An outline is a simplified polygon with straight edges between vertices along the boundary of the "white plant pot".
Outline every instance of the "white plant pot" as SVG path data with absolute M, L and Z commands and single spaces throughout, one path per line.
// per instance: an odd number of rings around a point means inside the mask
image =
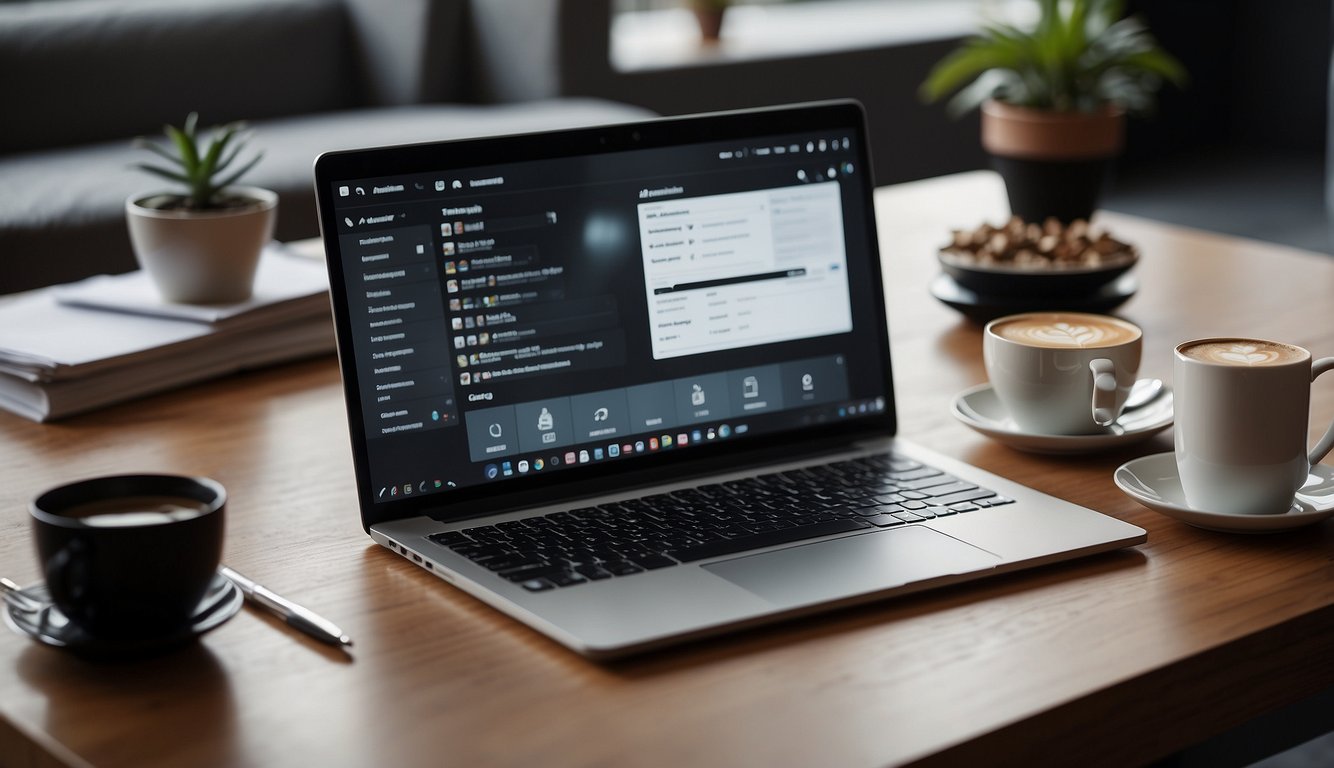
M 126 201 L 126 213 L 132 245 L 141 267 L 147 271 L 162 295 L 169 301 L 183 303 L 234 303 L 250 298 L 261 251 L 272 238 L 276 219 L 277 195 L 266 189 L 251 187 L 233 187 L 226 190 L 229 194 L 258 200 L 257 204 L 243 208 L 218 211 L 159 210 L 140 205 L 144 201 L 161 195 L 136 195 Z

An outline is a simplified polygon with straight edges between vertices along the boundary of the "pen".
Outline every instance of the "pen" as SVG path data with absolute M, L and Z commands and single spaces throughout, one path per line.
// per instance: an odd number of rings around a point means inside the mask
M 338 626 L 309 610 L 279 595 L 228 567 L 222 565 L 220 572 L 238 586 L 244 594 L 246 599 L 280 617 L 289 625 L 320 641 L 333 645 L 352 646 L 352 641 Z

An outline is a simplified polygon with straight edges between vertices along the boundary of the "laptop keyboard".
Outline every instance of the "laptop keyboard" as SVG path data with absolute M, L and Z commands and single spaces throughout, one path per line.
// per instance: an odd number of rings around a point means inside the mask
M 540 516 L 432 535 L 427 538 L 534 592 L 631 575 L 690 562 L 850 531 L 894 527 L 1005 504 L 1012 500 L 921 463 L 891 453 L 774 473 L 594 506 L 579 507 Z

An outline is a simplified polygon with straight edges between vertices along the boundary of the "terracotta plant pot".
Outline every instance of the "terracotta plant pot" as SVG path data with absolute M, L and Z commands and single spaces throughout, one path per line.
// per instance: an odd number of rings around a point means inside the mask
M 1112 160 L 1120 151 L 1124 141 L 1124 111 L 1108 105 L 1092 113 L 1047 111 L 1015 106 L 993 100 L 982 106 L 982 145 L 992 157 L 993 167 L 1001 174 L 1005 182 L 1012 212 L 1027 221 L 1040 222 L 1050 216 L 1067 223 L 1076 219 L 1088 219 L 1097 208 Z
M 706 45 L 715 45 L 719 43 L 726 7 L 722 8 L 706 5 L 692 4 L 691 8 L 697 20 L 701 34 L 701 42 Z
M 233 303 L 250 298 L 261 251 L 272 238 L 276 218 L 277 196 L 273 191 L 251 187 L 235 187 L 226 190 L 229 194 L 256 200 L 255 204 L 241 208 L 212 211 L 165 210 L 145 206 L 144 202 L 162 195 L 138 195 L 126 200 L 126 214 L 133 248 L 141 267 L 147 271 L 162 295 L 169 301 L 183 303 Z

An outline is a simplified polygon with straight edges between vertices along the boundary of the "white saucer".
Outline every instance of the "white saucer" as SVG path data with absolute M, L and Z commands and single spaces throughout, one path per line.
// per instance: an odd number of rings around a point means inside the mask
M 1278 532 L 1313 524 L 1334 516 L 1334 468 L 1323 465 L 1313 467 L 1306 483 L 1297 493 L 1289 510 L 1281 514 L 1236 515 L 1211 512 L 1191 508 L 1186 504 L 1173 452 L 1167 452 L 1135 459 L 1119 467 L 1114 474 L 1115 483 L 1128 495 L 1149 508 L 1185 523 L 1211 531 L 1246 533 Z
M 1104 432 L 1085 435 L 1047 435 L 1023 431 L 1013 421 L 988 382 L 965 390 L 955 397 L 951 410 L 954 417 L 967 426 L 1010 447 L 1027 452 L 1050 454 L 1071 454 L 1088 453 L 1126 446 L 1146 440 L 1173 424 L 1173 397 L 1170 388 L 1152 402 L 1138 409 L 1125 413 Z

